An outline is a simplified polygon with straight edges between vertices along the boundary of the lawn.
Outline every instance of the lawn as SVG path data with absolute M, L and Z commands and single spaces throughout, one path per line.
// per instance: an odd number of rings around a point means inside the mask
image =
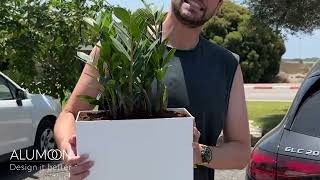
M 249 119 L 253 121 L 254 125 L 258 126 L 264 130 L 262 131 L 268 131 L 272 129 L 281 122 L 291 104 L 290 102 L 262 102 L 248 101 L 247 104 Z

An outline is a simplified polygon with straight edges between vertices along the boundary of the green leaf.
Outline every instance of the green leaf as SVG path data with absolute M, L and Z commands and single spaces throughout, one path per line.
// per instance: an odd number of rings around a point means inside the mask
M 163 8 L 163 5 L 160 9 L 159 11 L 158 9 L 158 17 L 156 18 L 156 22 L 162 23 L 164 20 L 166 16 L 166 13 L 163 13 L 164 6 Z
M 108 32 L 112 27 L 112 13 L 111 13 L 107 11 L 105 12 L 103 12 L 103 14 L 100 21 L 99 20 L 99 25 L 100 31 L 104 32 Z
M 111 101 L 114 113 L 116 112 L 117 98 L 115 91 L 116 91 L 115 84 L 116 86 L 116 81 L 114 80 L 109 80 L 106 85 L 107 90 L 109 94 L 111 97 Z
M 115 87 L 116 83 L 116 81 L 114 80 L 109 80 L 107 83 L 107 87 L 108 87 L 113 89 Z
M 166 49 L 167 46 L 165 45 L 167 45 L 169 40 L 168 39 L 164 39 L 166 40 L 163 40 L 159 46 L 159 51 L 158 52 L 162 54 L 165 54 L 166 52 L 167 47 Z
M 94 27 L 98 24 L 97 23 L 94 19 L 88 17 L 84 17 L 83 20 L 85 22 L 91 26 Z
M 148 51 L 152 51 L 157 47 L 155 46 L 159 43 L 160 39 L 158 39 L 152 43 L 148 49 Z
M 162 60 L 163 54 L 159 54 L 158 52 L 153 52 L 150 60 L 153 67 L 154 68 L 158 69 L 162 67 L 161 66 L 160 61 Z
M 98 59 L 97 68 L 100 75 L 104 75 L 105 73 L 104 64 L 104 60 L 101 58 Z
M 156 39 L 157 32 L 154 26 L 153 28 L 153 25 L 148 25 L 148 33 L 147 34 L 148 38 L 149 38 L 155 41 Z
M 130 27 L 129 26 L 130 33 L 135 39 L 140 40 L 141 36 L 144 36 L 146 33 L 147 27 L 147 23 L 145 18 L 145 14 L 143 10 L 140 9 L 138 10 L 132 14 L 131 18 Z
M 116 39 L 112 37 L 110 37 L 113 43 L 113 44 L 117 50 L 123 54 L 131 61 L 131 58 L 129 54 L 121 43 Z
M 163 64 L 163 65 L 167 64 L 170 60 L 172 60 L 173 57 L 176 51 L 175 47 L 174 49 L 173 47 L 168 53 L 165 58 Z
M 163 111 L 161 112 L 168 110 L 166 109 L 168 105 L 168 91 L 166 86 L 164 86 L 163 94 L 161 95 L 163 95 L 161 101 L 162 99 L 162 105 L 161 103 L 162 106 L 160 111 Z
M 111 56 L 111 42 L 109 41 L 106 41 L 102 42 L 102 44 L 100 48 L 100 57 L 101 57 L 105 58 L 102 60 L 105 61 L 105 62 L 110 60 Z
M 165 76 L 165 72 L 164 69 L 160 68 L 162 69 L 157 69 L 156 72 L 156 79 L 159 80 L 163 80 Z
M 82 101 L 88 103 L 92 105 L 99 105 L 102 103 L 100 101 L 93 97 L 85 95 L 78 95 L 77 97 Z
M 147 45 L 147 40 L 140 40 L 140 43 L 139 41 L 138 46 L 135 54 L 135 58 L 138 59 L 142 57 L 140 56 L 142 56 L 145 49 L 146 43 Z
M 126 47 L 129 51 L 133 51 L 131 49 L 131 38 L 130 40 L 128 31 L 119 24 L 117 23 L 115 23 L 116 31 L 116 32 L 118 36 L 126 46 Z
M 81 60 L 88 64 L 93 65 L 93 61 L 94 61 L 92 57 L 91 56 L 86 54 L 82 52 L 77 52 L 77 55 L 80 59 Z
M 130 16 L 131 16 L 129 12 L 126 9 L 118 7 L 115 7 L 114 9 L 114 13 L 116 17 L 120 19 L 123 23 L 125 25 L 129 27 L 130 25 Z
M 143 24 L 138 22 L 136 23 L 132 23 L 130 26 L 130 31 L 133 37 L 137 39 L 138 39 L 142 36 L 143 32 L 141 27 L 144 27 L 141 25 Z

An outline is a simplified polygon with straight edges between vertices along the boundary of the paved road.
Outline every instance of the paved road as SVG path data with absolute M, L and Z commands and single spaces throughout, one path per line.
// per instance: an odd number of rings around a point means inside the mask
M 34 163 L 30 164 L 22 163 L 19 164 L 15 163 L 6 162 L 0 164 L 0 179 L 3 180 L 33 180 L 37 179 L 44 180 L 67 180 L 68 178 L 68 173 L 67 169 L 63 164 L 59 162 L 53 163 L 47 164 L 49 163 L 38 164 L 40 163 Z
M 245 180 L 245 170 L 217 170 L 215 176 L 215 180 Z
M 297 92 L 297 90 L 293 89 L 245 89 L 246 99 L 248 100 L 255 101 L 253 100 L 263 101 L 267 100 L 268 101 L 292 101 L 294 98 Z
M 9 163 L 4 163 L 0 164 L 0 179 L 3 180 L 33 180 L 37 179 L 44 180 L 68 180 L 68 173 L 66 169 L 63 165 L 62 163 L 55 163 L 39 165 L 28 165 L 29 168 L 30 166 L 30 170 L 10 170 Z M 215 180 L 244 180 L 245 178 L 245 170 L 216 170 Z M 14 168 L 13 166 L 10 168 Z

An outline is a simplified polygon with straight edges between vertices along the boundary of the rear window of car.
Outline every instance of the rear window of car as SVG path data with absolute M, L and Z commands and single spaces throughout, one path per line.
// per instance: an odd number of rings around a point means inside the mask
M 320 137 L 320 91 L 316 92 L 306 99 L 300 108 L 295 118 L 294 122 L 292 126 L 292 131 L 316 137 Z

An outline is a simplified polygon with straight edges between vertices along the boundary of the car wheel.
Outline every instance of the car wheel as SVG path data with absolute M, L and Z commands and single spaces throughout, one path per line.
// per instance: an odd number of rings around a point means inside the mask
M 34 147 L 39 151 L 42 152 L 46 151 L 47 153 L 50 149 L 54 149 L 57 148 L 54 138 L 54 133 L 53 128 L 54 130 L 54 123 L 56 122 L 50 119 L 43 119 L 38 126 L 37 132 L 36 135 Z

